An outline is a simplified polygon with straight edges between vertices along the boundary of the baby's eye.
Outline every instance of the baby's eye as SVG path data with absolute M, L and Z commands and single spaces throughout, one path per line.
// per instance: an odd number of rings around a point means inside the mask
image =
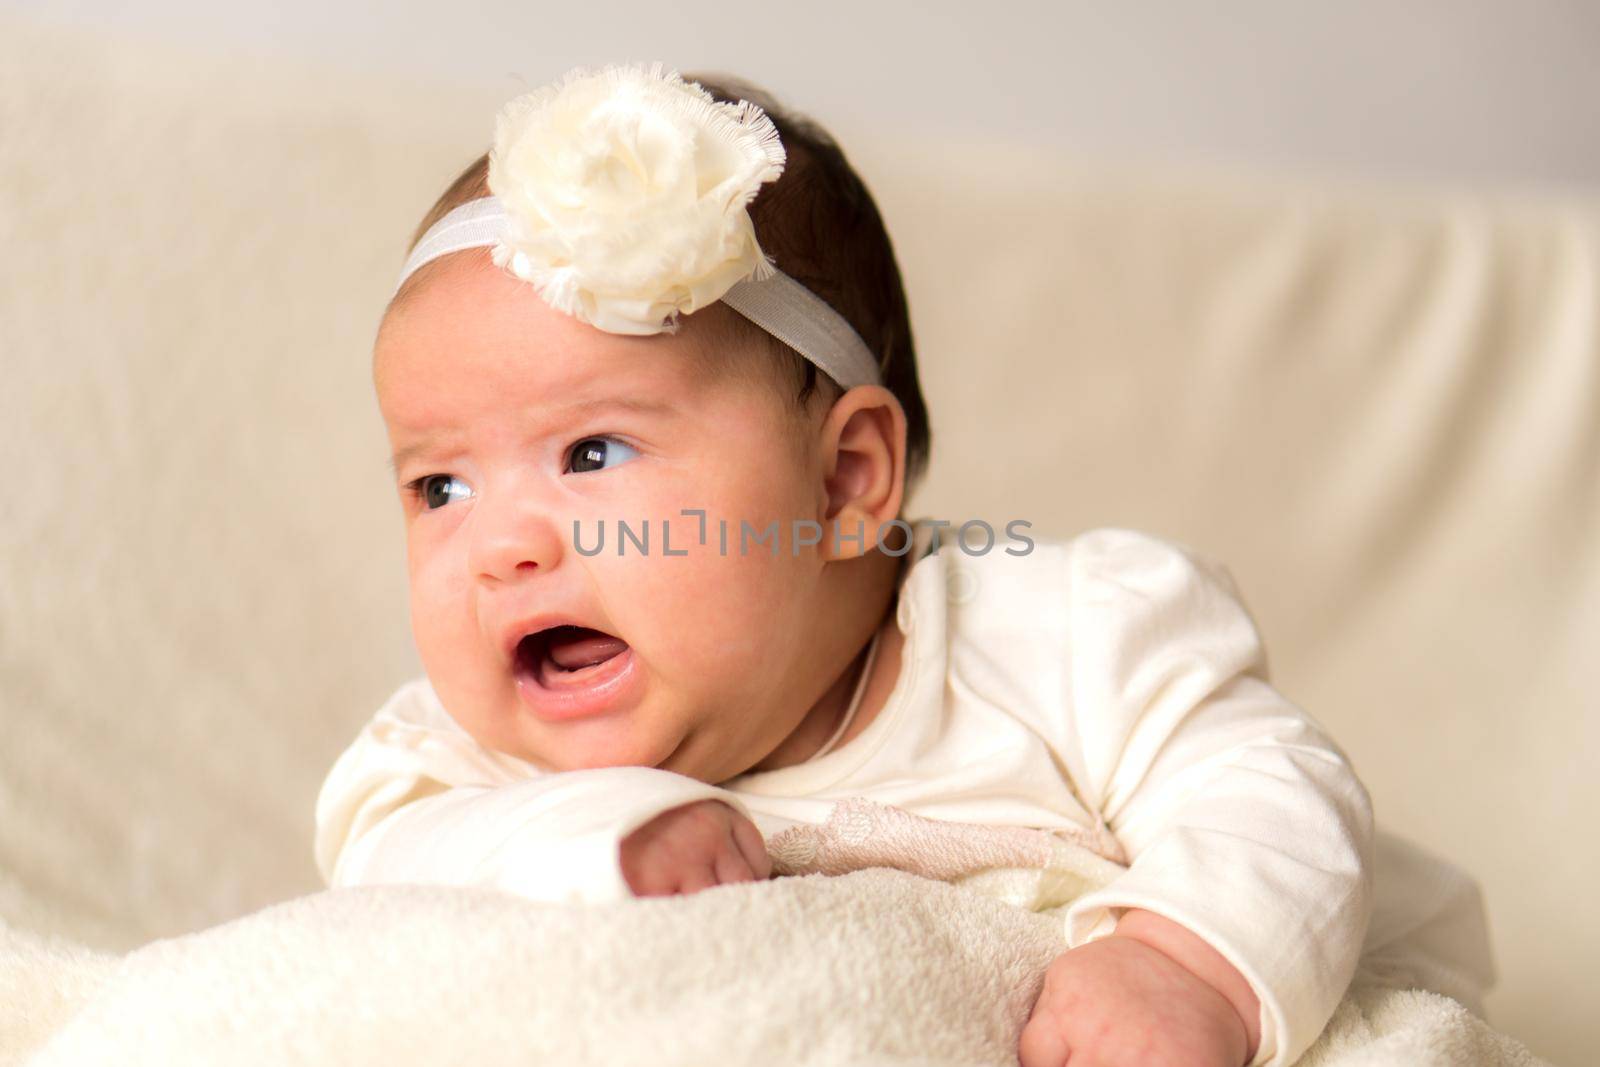
M 405 488 L 412 497 L 420 500 L 426 510 L 435 510 L 449 503 L 452 498 L 469 496 L 471 492 L 452 491 L 447 487 L 453 482 L 465 489 L 465 485 L 450 475 L 435 474 L 425 476 L 409 483 Z
M 637 451 L 630 446 L 614 439 L 602 437 L 590 437 L 577 442 L 569 453 L 567 472 L 580 473 L 602 469 L 608 466 L 616 466 L 638 456 Z

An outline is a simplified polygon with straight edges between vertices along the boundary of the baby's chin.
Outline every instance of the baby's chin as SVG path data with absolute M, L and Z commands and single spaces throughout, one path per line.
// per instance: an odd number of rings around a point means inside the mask
M 709 784 L 717 784 L 741 774 L 750 760 L 731 759 L 727 753 L 701 751 L 706 741 L 703 735 L 699 736 L 700 744 L 695 744 L 697 733 L 691 728 L 662 737 L 639 739 L 639 743 L 602 752 L 594 751 L 581 752 L 574 750 L 566 756 L 572 761 L 562 769 L 613 766 L 649 766 L 679 774 Z
M 682 767 L 684 730 L 642 729 L 637 720 L 622 722 L 615 727 L 597 720 L 564 724 L 557 739 L 540 745 L 537 751 L 517 753 L 522 759 L 550 773 L 620 766 L 644 766 L 660 768 L 699 777 Z

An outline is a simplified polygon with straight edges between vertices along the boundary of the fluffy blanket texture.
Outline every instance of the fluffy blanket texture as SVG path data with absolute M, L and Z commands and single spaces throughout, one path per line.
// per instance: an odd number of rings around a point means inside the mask
M 774 842 L 781 869 L 800 873 L 762 883 L 721 886 L 689 896 L 588 905 L 545 905 L 492 889 L 409 885 L 346 888 L 305 895 L 193 934 L 152 942 L 120 958 L 12 931 L 0 934 L 0 1063 L 45 1067 L 86 1064 L 383 1065 L 655 1064 L 660 1065 L 1015 1065 L 1017 1041 L 1051 960 L 1066 948 L 1060 911 L 1069 900 L 1113 875 L 1119 866 L 1081 841 L 1035 832 L 942 826 L 857 801 L 803 839 Z M 1542 1062 L 1455 1000 L 1432 990 L 1402 988 L 1427 972 L 1421 957 L 1409 964 L 1394 940 L 1362 970 L 1323 1034 L 1300 1061 L 1303 1067 L 1534 1065 Z M 825 873 L 857 863 L 905 861 L 920 838 L 929 861 L 905 862 L 937 877 L 888 865 Z

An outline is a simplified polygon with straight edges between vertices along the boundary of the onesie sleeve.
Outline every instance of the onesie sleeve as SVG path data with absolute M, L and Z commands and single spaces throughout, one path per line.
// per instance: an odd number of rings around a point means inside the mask
M 653 767 L 619 766 L 549 773 L 480 747 L 469 737 L 427 710 L 423 680 L 396 694 L 336 762 L 317 797 L 315 859 L 329 887 L 398 883 L 426 883 L 494 887 L 547 903 L 596 903 L 632 897 L 620 867 L 620 844 L 628 834 L 667 810 L 702 799 L 720 799 L 750 819 L 751 814 L 737 795 L 690 777 Z
M 1177 922 L 1203 938 L 1242 973 L 1259 997 L 1261 1040 L 1251 1067 L 1282 1067 L 1298 1059 L 1329 1020 L 1355 970 L 1372 908 L 1373 818 L 1367 792 L 1344 754 L 1310 717 L 1270 686 L 1261 639 L 1228 571 L 1191 550 L 1137 531 L 1108 528 L 1080 534 L 1067 558 L 1071 706 L 1088 796 L 1126 851 L 1131 866 L 1109 884 L 1072 902 L 1066 913 L 1070 947 L 1110 934 L 1125 908 L 1144 908 Z

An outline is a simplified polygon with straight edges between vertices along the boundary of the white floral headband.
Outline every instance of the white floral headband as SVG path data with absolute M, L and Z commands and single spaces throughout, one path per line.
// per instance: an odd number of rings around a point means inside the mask
M 771 119 L 749 100 L 726 104 L 658 63 L 571 71 L 561 81 L 509 101 L 498 113 L 487 178 L 492 194 L 457 206 L 429 228 L 409 255 L 394 290 L 424 263 L 459 250 L 492 245 L 492 262 L 531 284 L 549 305 L 607 332 L 642 335 L 677 331 L 677 317 L 720 300 L 794 349 L 846 388 L 883 383 L 876 360 L 850 324 L 812 291 L 776 268 L 760 249 L 747 208 L 762 184 L 780 176 L 786 155 Z

